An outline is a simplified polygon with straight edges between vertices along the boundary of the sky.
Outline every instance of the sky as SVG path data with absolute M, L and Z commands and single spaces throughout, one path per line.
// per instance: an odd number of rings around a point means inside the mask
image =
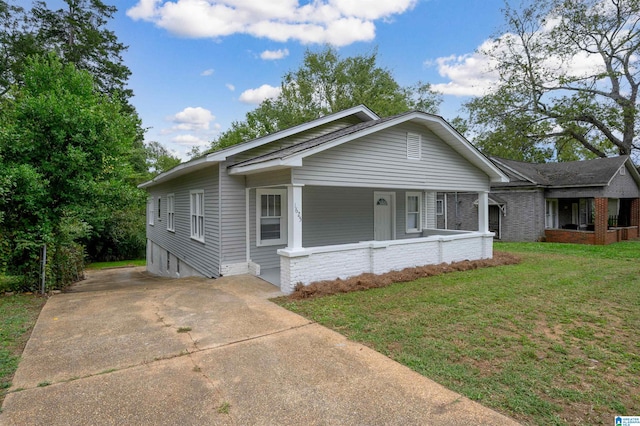
M 481 94 L 491 79 L 485 72 L 476 50 L 498 32 L 503 23 L 502 0 L 158 0 L 102 0 L 117 7 L 118 11 L 108 26 L 128 48 L 123 60 L 133 73 L 128 83 L 134 94 L 133 102 L 146 129 L 145 141 L 158 141 L 183 160 L 194 145 L 204 148 L 234 121 L 240 121 L 267 96 L 276 96 L 283 74 L 300 68 L 305 50 L 318 51 L 328 44 L 337 48 L 342 57 L 378 52 L 378 65 L 388 69 L 400 85 L 407 86 L 421 81 L 430 83 L 444 95 L 439 114 L 449 120 L 460 114 L 459 107 L 469 96 Z M 54 9 L 56 1 L 46 1 Z

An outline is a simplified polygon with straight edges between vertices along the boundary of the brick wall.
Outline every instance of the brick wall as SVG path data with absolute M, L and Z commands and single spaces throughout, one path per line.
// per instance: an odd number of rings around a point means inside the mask
M 607 241 L 609 240 L 607 235 L 608 225 L 608 198 L 595 198 L 595 224 L 595 237 L 594 244 L 599 245 L 604 245 L 608 243 Z
M 592 245 L 595 244 L 595 233 L 587 231 L 568 230 L 556 229 L 546 229 L 545 232 L 545 237 L 547 242 L 565 243 L 588 244 Z

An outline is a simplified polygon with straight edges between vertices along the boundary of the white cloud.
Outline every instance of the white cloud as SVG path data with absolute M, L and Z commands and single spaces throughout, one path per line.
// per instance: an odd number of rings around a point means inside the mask
M 214 69 L 208 69 L 203 71 L 202 71 L 200 75 L 203 76 L 210 76 L 214 74 Z
M 264 84 L 258 88 L 245 90 L 240 96 L 239 100 L 244 103 L 253 104 L 258 104 L 268 98 L 275 98 L 279 95 L 281 91 L 281 87 L 274 87 L 267 84 Z
M 207 109 L 200 107 L 188 107 L 168 119 L 177 124 L 170 130 L 185 130 L 189 131 L 196 130 L 205 130 L 209 129 L 210 122 L 215 120 L 215 116 Z
M 302 43 L 331 44 L 337 46 L 343 46 L 359 41 L 371 41 L 375 36 L 375 22 L 381 20 L 386 21 L 413 8 L 419 0 L 398 0 L 390 1 L 368 0 L 316 0 L 302 4 L 297 0 L 273 0 L 267 1 L 245 0 L 141 0 L 126 12 L 131 19 L 153 22 L 157 26 L 179 36 L 198 38 L 217 38 L 235 34 L 245 34 L 281 42 L 295 40 Z
M 498 62 L 497 58 L 504 55 L 510 55 L 518 52 L 517 45 L 514 34 L 506 33 L 501 36 L 502 41 L 512 38 L 515 43 L 496 43 L 496 40 L 488 39 L 479 46 L 474 53 L 456 56 L 440 57 L 434 61 L 428 60 L 424 62 L 425 66 L 436 66 L 440 75 L 446 78 L 449 82 L 438 84 L 433 84 L 432 88 L 440 93 L 457 96 L 481 96 L 491 92 L 499 81 L 499 74 L 496 70 Z M 591 75 L 599 70 L 604 71 L 601 58 L 596 55 L 589 55 L 584 52 L 581 52 L 569 59 L 550 55 L 543 60 L 541 64 L 547 72 L 549 79 L 545 82 L 549 85 L 557 84 L 556 78 L 560 75 L 565 75 L 575 77 L 583 77 Z M 551 27 L 545 26 L 537 36 L 546 36 Z M 493 58 L 484 53 L 493 49 Z M 511 52 L 507 52 L 508 46 L 513 46 Z
M 183 146 L 204 146 L 209 145 L 209 142 L 197 136 L 190 134 L 185 134 L 183 135 L 178 135 L 174 137 L 171 141 L 176 144 Z
M 227 83 L 225 86 L 231 91 L 235 91 L 235 86 L 233 84 Z
M 261 59 L 266 60 L 276 60 L 281 59 L 288 56 L 289 55 L 289 51 L 285 48 L 286 49 L 282 49 L 271 51 L 273 50 L 267 50 L 263 51 L 260 55 Z

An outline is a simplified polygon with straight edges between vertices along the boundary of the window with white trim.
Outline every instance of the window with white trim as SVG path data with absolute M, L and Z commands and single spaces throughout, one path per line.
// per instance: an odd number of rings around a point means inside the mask
M 421 158 L 421 135 L 414 133 L 407 133 L 407 159 L 420 160 Z
M 154 200 L 152 197 L 148 199 L 148 224 L 150 225 L 154 225 L 155 208 L 154 207 Z
M 280 189 L 256 189 L 256 242 L 257 246 L 279 245 L 287 243 L 287 230 L 286 211 L 287 207 L 286 196 L 286 190 Z
M 406 211 L 406 233 L 414 233 L 422 231 L 421 226 L 422 219 L 421 214 L 422 196 L 422 192 L 406 192 L 406 201 L 405 205 Z
M 174 194 L 168 194 L 166 198 L 167 223 L 167 230 L 171 231 L 175 231 L 175 198 Z
M 191 238 L 204 242 L 204 190 L 192 190 L 190 193 L 190 202 L 191 232 Z
M 436 214 L 439 215 L 444 215 L 444 200 L 442 199 L 437 199 L 436 202 Z

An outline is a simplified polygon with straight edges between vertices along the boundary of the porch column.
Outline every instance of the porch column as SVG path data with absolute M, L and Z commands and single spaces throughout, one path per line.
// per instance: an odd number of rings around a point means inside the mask
M 597 245 L 605 245 L 608 226 L 608 198 L 595 198 L 594 202 L 595 206 L 595 217 L 594 222 L 595 239 L 594 243 Z
M 630 210 L 630 226 L 634 226 L 638 227 L 637 231 L 638 233 L 637 237 L 640 237 L 640 198 L 636 198 L 631 201 Z
M 302 189 L 303 185 L 296 184 L 288 185 L 288 192 L 287 196 L 288 204 L 288 244 L 287 248 L 293 250 L 302 248 Z
M 485 233 L 489 232 L 488 208 L 489 208 L 488 196 L 488 192 L 478 192 L 478 232 Z

